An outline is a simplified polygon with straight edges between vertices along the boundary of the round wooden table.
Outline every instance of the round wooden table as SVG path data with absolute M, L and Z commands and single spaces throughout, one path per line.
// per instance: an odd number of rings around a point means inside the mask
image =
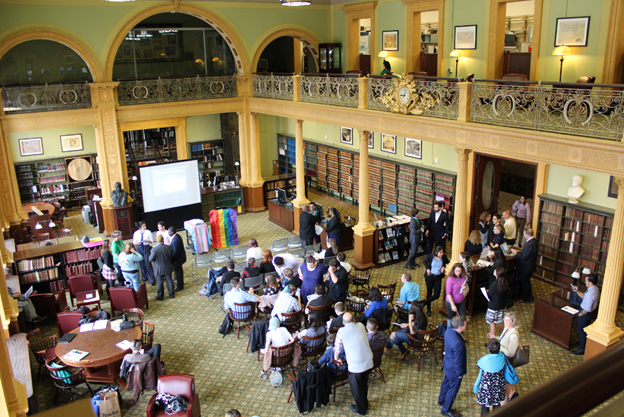
M 33 202 L 35 203 L 31 203 L 23 205 L 22 208 L 23 212 L 27 215 L 29 215 L 29 213 L 34 213 L 33 208 L 32 210 L 33 205 L 43 212 L 47 211 L 49 213 L 46 213 L 52 215 L 55 211 L 55 207 L 53 204 L 42 202 Z
M 113 331 L 109 322 L 106 329 L 102 330 L 95 330 L 81 333 L 79 328 L 73 330 L 69 333 L 75 333 L 76 335 L 70 343 L 64 344 L 57 344 L 55 348 L 56 354 L 61 361 L 69 366 L 85 368 L 84 374 L 88 382 L 119 384 L 121 382 L 119 375 L 121 362 L 127 353 L 131 353 L 131 349 L 123 350 L 115 345 L 124 340 L 131 341 L 142 338 L 142 329 L 136 326 L 130 329 L 122 330 L 118 332 Z M 81 360 L 76 362 L 64 359 L 64 355 L 74 349 L 90 352 L 87 356 Z

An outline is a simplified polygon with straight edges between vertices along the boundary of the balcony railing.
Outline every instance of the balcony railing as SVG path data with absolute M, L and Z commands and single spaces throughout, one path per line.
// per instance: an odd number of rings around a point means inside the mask
M 624 126 L 624 85 L 574 84 L 531 82 L 518 82 L 495 80 L 475 80 L 472 87 L 471 110 L 471 121 L 476 122 L 518 128 L 614 140 L 621 140 Z
M 235 75 L 171 78 L 146 79 L 133 81 L 121 81 L 117 88 L 119 105 L 129 105 L 172 102 L 237 97 L 237 80 Z
M 92 107 L 90 92 L 90 86 L 86 83 L 81 83 L 77 84 L 63 84 L 19 86 L 2 87 L 2 93 L 3 109 L 6 114 L 11 114 L 81 109 Z
M 301 101 L 304 102 L 357 108 L 359 99 L 359 90 L 358 77 L 356 76 L 323 74 L 321 75 L 303 76 L 301 82 Z
M 292 75 L 288 75 L 268 74 L 264 75 L 260 74 L 253 74 L 253 96 L 255 97 L 276 99 L 293 101 L 293 80 Z

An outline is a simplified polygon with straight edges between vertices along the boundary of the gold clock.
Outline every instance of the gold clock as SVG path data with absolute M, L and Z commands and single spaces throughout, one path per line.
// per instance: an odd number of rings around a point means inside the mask
M 413 114 L 418 115 L 435 105 L 435 100 L 432 95 L 426 92 L 417 91 L 417 85 L 413 80 L 413 76 L 405 76 L 400 79 L 393 80 L 394 88 L 389 89 L 380 99 L 392 112 L 406 114 Z

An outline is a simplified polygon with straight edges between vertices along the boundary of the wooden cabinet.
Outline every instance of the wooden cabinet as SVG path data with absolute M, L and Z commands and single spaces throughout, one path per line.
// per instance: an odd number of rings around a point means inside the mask
M 223 190 L 215 189 L 202 190 L 201 194 L 202 208 L 202 214 L 205 220 L 209 219 L 209 211 L 222 208 L 232 208 L 237 209 L 238 213 L 242 213 L 244 209 L 243 200 L 243 190 L 239 187 L 226 189 Z
M 341 43 L 325 43 L 323 44 L 319 44 L 319 73 L 342 73 L 341 62 Z
M 198 164 L 200 179 L 200 188 L 206 188 L 214 185 L 210 182 L 218 175 L 225 175 L 223 140 L 217 140 L 205 142 L 189 144 L 190 151 L 189 158 L 198 160 Z
M 269 200 L 267 205 L 269 212 L 269 221 L 270 221 L 280 226 L 289 231 L 294 231 L 294 210 L 292 204 L 281 204 L 273 200 Z
M 405 260 L 409 254 L 410 249 L 409 238 L 409 219 L 406 223 L 377 229 L 374 234 L 375 238 L 374 249 L 374 261 L 377 266 L 399 262 Z
M 276 190 L 280 188 L 286 191 L 287 197 L 294 197 L 296 193 L 296 173 L 291 173 L 289 174 L 285 174 L 274 176 L 264 178 L 263 190 L 264 200 L 264 205 L 266 206 L 269 200 L 278 198 Z M 307 186 L 306 188 L 306 196 L 307 194 Z

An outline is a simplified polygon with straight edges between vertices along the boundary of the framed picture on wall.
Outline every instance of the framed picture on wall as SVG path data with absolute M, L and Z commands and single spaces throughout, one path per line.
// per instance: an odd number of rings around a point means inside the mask
M 422 159 L 422 141 L 417 139 L 405 138 L 405 156 L 406 156 L 418 159 Z
M 383 134 L 381 136 L 381 150 L 385 152 L 396 154 L 396 136 L 393 135 Z
M 352 128 L 345 127 L 341 127 L 341 131 L 340 142 L 346 144 L 353 145 L 353 132 Z
M 586 15 L 585 17 L 557 18 L 555 37 L 555 47 L 564 45 L 567 46 L 576 46 L 587 47 L 588 32 L 590 17 Z
M 382 51 L 399 51 L 399 30 L 394 30 L 392 31 L 382 31 Z
M 61 142 L 61 146 L 62 152 L 82 151 L 83 149 L 82 134 L 74 134 L 70 135 L 60 135 Z
M 613 198 L 617 198 L 618 196 L 618 185 L 616 181 L 614 176 L 610 176 L 610 179 L 608 191 L 608 197 Z
M 370 132 L 369 134 L 368 141 L 368 148 L 373 149 L 374 147 L 374 132 Z
M 43 155 L 42 137 L 38 137 L 40 138 L 36 138 L 20 139 L 18 140 L 20 153 L 20 156 Z
M 454 49 L 470 49 L 472 50 L 477 49 L 477 25 L 468 25 L 464 26 L 455 26 L 455 32 Z

